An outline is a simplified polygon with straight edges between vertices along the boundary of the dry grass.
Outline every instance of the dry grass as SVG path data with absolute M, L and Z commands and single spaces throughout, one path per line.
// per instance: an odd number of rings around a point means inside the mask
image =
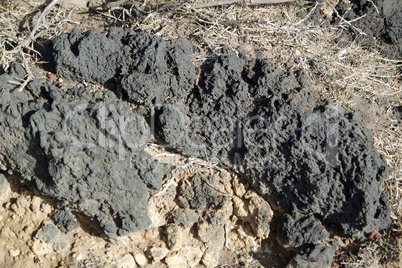
M 238 45 L 246 49 L 253 56 L 258 52 L 272 58 L 281 66 L 286 63 L 305 70 L 310 76 L 316 88 L 322 95 L 336 100 L 346 107 L 356 108 L 356 99 L 363 99 L 366 103 L 375 105 L 378 99 L 387 99 L 392 106 L 402 105 L 402 93 L 401 78 L 397 71 L 402 63 L 387 59 L 381 54 L 379 49 L 364 49 L 357 39 L 352 41 L 343 38 L 343 33 L 354 25 L 342 19 L 337 25 L 324 22 L 320 25 L 313 24 L 312 14 L 305 11 L 307 6 L 297 5 L 279 5 L 259 6 L 235 5 L 197 10 L 191 9 L 191 3 L 203 1 L 189 1 L 186 5 L 175 5 L 165 9 L 150 10 L 145 6 L 135 6 L 129 5 L 111 12 L 99 13 L 94 19 L 107 24 L 118 24 L 128 28 L 154 33 L 165 38 L 186 36 L 203 49 L 201 53 L 195 56 L 194 63 L 198 64 L 218 52 L 221 46 L 225 45 L 235 49 Z M 388 164 L 394 168 L 393 172 L 384 185 L 384 191 L 388 194 L 392 208 L 393 225 L 391 229 L 383 232 L 380 238 L 361 242 L 357 251 L 336 258 L 346 266 L 370 266 L 377 262 L 392 263 L 400 250 L 396 237 L 402 237 L 402 135 L 401 125 L 392 117 L 391 110 L 381 111 L 379 117 L 371 124 L 375 137 L 375 146 L 386 158 Z M 2 67 L 6 67 L 11 60 L 19 57 L 19 53 L 7 53 L 5 49 L 9 50 L 18 45 L 30 31 L 18 28 L 19 23 L 25 18 L 29 18 L 32 8 L 37 9 L 31 1 L 1 1 L 0 26 L 3 30 L 0 37 L 0 58 Z M 63 25 L 75 23 L 71 16 L 75 11 L 55 8 L 48 15 L 42 27 L 43 32 L 40 38 L 50 39 L 63 31 Z M 319 8 L 322 14 L 331 14 L 338 0 L 325 0 L 322 7 L 314 6 L 313 9 Z M 301 11 L 308 15 L 302 19 L 299 15 Z M 33 17 L 25 25 L 32 26 Z M 339 47 L 336 42 L 341 41 L 345 44 Z M 30 46 L 34 50 L 34 42 Z
M 75 24 L 79 24 L 70 19 L 71 15 L 76 9 L 67 10 L 59 8 L 53 8 L 44 18 L 38 29 L 31 38 L 30 37 L 32 27 L 38 19 L 42 11 L 46 8 L 45 1 L 12 1 L 4 0 L 0 2 L 0 27 L 2 30 L 0 34 L 0 65 L 3 69 L 7 69 L 11 61 L 16 60 L 31 65 L 37 63 L 40 56 L 36 49 L 36 46 L 53 38 L 63 32 L 66 23 Z

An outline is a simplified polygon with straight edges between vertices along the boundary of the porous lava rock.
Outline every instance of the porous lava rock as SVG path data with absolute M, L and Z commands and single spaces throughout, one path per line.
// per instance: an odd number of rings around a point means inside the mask
M 75 219 L 73 215 L 69 209 L 65 208 L 55 213 L 54 217 L 54 221 L 56 225 L 61 231 L 66 232 L 64 233 L 70 232 L 76 229 L 80 226 L 78 222 Z
M 53 197 L 99 224 L 107 236 L 112 238 L 144 229 L 150 224 L 147 209 L 148 188 L 157 189 L 161 188 L 161 179 L 162 167 L 154 159 L 143 150 L 149 133 L 149 128 L 143 117 L 135 113 L 124 103 L 109 93 L 91 92 L 85 88 L 60 89 L 40 80 L 31 81 L 25 90 L 20 92 L 9 81 L 21 79 L 25 74 L 22 67 L 13 63 L 8 72 L 0 76 L 1 94 L 0 106 L 1 142 L 1 153 L 7 164 L 7 168 L 18 172 L 27 179 L 32 181 L 42 194 Z
M 279 242 L 285 247 L 297 248 L 307 244 L 311 244 L 316 241 L 327 238 L 331 235 L 329 233 L 325 228 L 320 221 L 313 216 L 312 215 L 299 217 L 293 217 L 289 215 L 286 215 L 278 229 L 277 237 Z
M 68 81 L 84 81 L 96 83 L 113 85 L 116 80 L 127 99 L 137 103 L 160 103 L 169 97 L 184 98 L 195 82 L 195 68 L 187 68 L 191 65 L 191 55 L 197 48 L 186 39 L 182 38 L 170 40 L 164 40 L 157 36 L 144 33 L 135 33 L 131 31 L 126 31 L 121 28 L 112 27 L 106 36 L 93 30 L 83 32 L 77 28 L 73 29 L 70 33 L 63 33 L 55 39 L 52 46 L 53 56 L 57 74 Z
M 352 21 L 351 33 L 355 36 L 361 36 L 364 45 L 375 47 L 380 45 L 383 49 L 383 52 L 388 55 L 391 59 L 402 59 L 402 1 L 398 0 L 351 0 L 349 4 L 345 1 L 341 1 L 336 7 L 338 14 L 348 21 Z M 334 20 L 340 20 L 336 16 Z
M 180 195 L 185 199 L 191 209 L 199 209 L 197 210 L 208 208 L 218 209 L 222 208 L 227 205 L 228 201 L 228 197 L 222 195 L 209 185 L 207 179 L 204 179 L 200 176 L 193 176 L 191 184 L 184 182 L 179 186 L 180 191 Z
M 0 77 L 2 82 L 1 117 L 3 143 L 2 152 L 8 166 L 33 179 L 40 192 L 64 201 L 72 207 L 97 220 L 109 236 L 124 234 L 145 228 L 150 223 L 147 214 L 147 187 L 160 188 L 161 166 L 142 150 L 149 131 L 155 131 L 155 136 L 183 154 L 217 161 L 242 175 L 281 212 L 293 216 L 313 215 L 328 231 L 348 235 L 356 236 L 390 226 L 390 212 L 387 199 L 380 189 L 390 170 L 374 147 L 372 134 L 363 124 L 358 114 L 348 111 L 336 103 L 320 98 L 316 98 L 308 77 L 303 71 L 288 64 L 279 67 L 271 60 L 259 56 L 255 59 L 239 57 L 229 50 L 203 64 L 196 84 L 196 71 L 190 60 L 195 47 L 184 39 L 165 40 L 152 35 L 111 28 L 107 36 L 93 31 L 85 32 L 78 30 L 63 34 L 54 40 L 52 48 L 57 75 L 67 80 L 83 80 L 108 86 L 127 101 L 144 105 L 149 113 L 147 117 L 151 129 L 145 124 L 145 120 L 110 92 L 91 92 L 82 88 L 61 90 L 40 81 L 32 81 L 24 92 L 17 92 L 7 84 L 12 72 L 24 74 L 19 66 L 13 66 L 8 73 Z M 224 207 L 227 199 L 210 192 L 181 185 L 182 201 L 188 200 L 186 208 Z M 205 185 L 203 176 L 194 176 L 195 185 Z M 306 228 L 305 232 L 314 232 L 314 228 Z
M 345 234 L 352 235 L 376 229 L 383 229 L 390 225 L 388 201 L 380 189 L 390 170 L 372 145 L 373 136 L 362 123 L 359 116 L 330 101 L 313 98 L 314 93 L 307 77 L 301 70 L 293 69 L 289 65 L 281 69 L 268 59 L 259 58 L 248 62 L 232 54 L 220 56 L 203 66 L 199 84 L 192 92 L 187 103 L 188 109 L 179 101 L 176 106 L 169 104 L 161 108 L 157 120 L 158 130 L 162 138 L 177 149 L 186 154 L 207 159 L 215 159 L 245 175 L 260 192 L 267 195 L 273 204 L 282 212 L 292 214 L 315 214 L 333 229 Z
M 357 115 L 330 101 L 315 98 L 308 76 L 302 71 L 289 65 L 280 68 L 270 60 L 260 57 L 253 60 L 238 57 L 233 53 L 224 53 L 201 66 L 200 82 L 195 85 L 195 73 L 189 57 L 194 48 L 182 39 L 167 41 L 145 34 L 133 34 L 112 28 L 107 37 L 95 32 L 79 33 L 80 38 L 75 37 L 76 33 L 64 34 L 56 39 L 53 46 L 58 75 L 65 77 L 65 69 L 77 68 L 66 77 L 97 82 L 97 78 L 87 75 L 92 64 L 109 72 L 101 82 L 122 77 L 122 90 L 128 102 L 145 103 L 152 112 L 150 123 L 155 127 L 156 136 L 184 154 L 210 160 L 214 159 L 246 176 L 256 189 L 267 196 L 280 211 L 292 215 L 299 214 L 306 215 L 313 214 L 328 226 L 344 234 L 351 235 L 388 227 L 390 223 L 388 203 L 380 187 L 390 171 L 372 144 L 373 137 Z M 79 52 L 87 47 L 119 46 L 119 49 L 93 55 Z M 191 207 L 203 206 L 202 198 L 191 200 Z M 182 194 L 191 198 L 198 192 L 187 188 Z M 108 59 L 112 53 L 115 60 L 112 68 Z M 70 58 L 78 62 L 65 63 Z M 79 62 L 86 62 L 81 67 Z
M 289 268 L 327 268 L 332 267 L 333 257 L 336 249 L 319 244 L 311 245 L 304 249 L 294 257 L 286 267 Z

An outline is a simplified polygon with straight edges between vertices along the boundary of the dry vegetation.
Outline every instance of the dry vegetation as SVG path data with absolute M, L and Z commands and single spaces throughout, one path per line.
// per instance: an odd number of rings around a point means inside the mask
M 96 26 L 102 30 L 116 24 L 127 28 L 154 33 L 165 38 L 173 38 L 179 36 L 186 36 L 203 50 L 193 58 L 197 65 L 218 53 L 223 44 L 233 49 L 240 45 L 253 56 L 259 52 L 274 59 L 279 65 L 288 64 L 302 68 L 309 74 L 316 88 L 323 96 L 333 99 L 350 108 L 367 112 L 367 103 L 375 115 L 371 119 L 370 126 L 375 136 L 375 146 L 386 158 L 389 165 L 393 167 L 393 172 L 383 187 L 391 200 L 393 225 L 390 229 L 382 232 L 365 241 L 357 242 L 345 240 L 345 248 L 337 254 L 336 263 L 346 267 L 371 266 L 381 263 L 397 268 L 400 256 L 402 227 L 402 131 L 400 123 L 394 118 L 392 109 L 378 108 L 377 102 L 385 100 L 389 102 L 388 107 L 402 104 L 401 74 L 396 70 L 402 63 L 385 58 L 378 49 L 364 49 L 359 43 L 359 38 L 352 40 L 344 39 L 342 33 L 353 27 L 353 23 L 339 18 L 339 23 L 334 24 L 324 21 L 318 26 L 312 18 L 315 9 L 319 9 L 323 16 L 332 14 L 338 0 L 325 0 L 321 6 L 305 2 L 294 4 L 265 5 L 259 6 L 242 4 L 200 9 L 193 9 L 191 4 L 206 1 L 188 1 L 184 4 L 158 5 L 149 1 L 143 3 L 128 1 L 122 6 L 110 11 L 95 7 L 91 13 L 73 8 L 65 9 L 56 5 L 48 14 L 33 37 L 21 46 L 44 6 L 43 1 L 16 1 L 2 0 L 0 6 L 0 57 L 1 65 L 6 68 L 11 60 L 25 62 L 25 66 L 37 64 L 39 56 L 35 51 L 35 47 L 62 32 L 77 26 L 86 29 Z M 364 107 L 358 105 L 363 100 Z M 337 45 L 342 42 L 342 46 Z

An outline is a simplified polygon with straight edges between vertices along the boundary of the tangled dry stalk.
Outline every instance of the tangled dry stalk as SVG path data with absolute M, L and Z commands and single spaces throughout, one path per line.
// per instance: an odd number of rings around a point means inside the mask
M 233 49 L 240 45 L 252 56 L 259 52 L 275 60 L 279 66 L 286 64 L 302 68 L 309 74 L 315 87 L 323 96 L 336 100 L 347 107 L 354 108 L 356 99 L 362 99 L 369 104 L 373 104 L 385 98 L 393 106 L 402 105 L 402 90 L 401 73 L 396 69 L 402 67 L 402 62 L 388 59 L 382 55 L 380 49 L 367 49 L 362 47 L 358 38 L 354 40 L 346 40 L 342 34 L 354 25 L 340 17 L 337 24 L 329 24 L 332 14 L 339 17 L 334 8 L 339 0 L 325 0 L 321 6 L 308 1 L 297 4 L 275 5 L 228 5 L 216 7 L 205 7 L 207 1 L 187 1 L 178 5 L 147 1 L 143 3 L 135 1 L 123 1 L 111 9 L 96 11 L 96 19 L 108 25 L 116 24 L 128 28 L 154 33 L 165 38 L 185 36 L 202 48 L 201 52 L 194 57 L 194 62 L 197 66 L 218 52 L 224 44 Z M 375 146 L 386 158 L 389 165 L 393 167 L 393 172 L 385 184 L 384 189 L 391 201 L 393 225 L 390 230 L 382 233 L 380 238 L 361 243 L 358 251 L 353 254 L 339 254 L 338 260 L 347 266 L 369 266 L 378 262 L 384 263 L 391 262 L 401 249 L 395 244 L 395 236 L 402 236 L 402 131 L 400 123 L 394 119 L 391 108 L 379 115 L 378 119 L 370 124 L 375 136 Z M 0 63 L 6 69 L 10 61 L 16 59 L 26 64 L 26 68 L 38 61 L 35 48 L 40 42 L 52 38 L 62 32 L 65 24 L 73 25 L 77 24 L 71 17 L 75 10 L 65 10 L 56 5 L 45 17 L 39 28 L 41 31 L 35 35 L 30 34 L 29 30 L 37 13 L 33 12 L 43 8 L 18 1 L 1 1 L 0 26 L 2 30 L 0 38 Z M 326 20 L 314 23 L 314 13 L 317 9 Z M 32 37 L 26 45 L 22 43 L 28 34 Z M 28 47 L 29 49 L 20 50 L 15 54 L 17 47 Z M 26 20 L 27 26 L 20 23 Z

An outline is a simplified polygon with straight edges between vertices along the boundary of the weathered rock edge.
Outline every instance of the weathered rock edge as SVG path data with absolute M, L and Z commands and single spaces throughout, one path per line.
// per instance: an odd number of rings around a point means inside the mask
M 149 128 L 143 117 L 135 113 L 123 102 L 115 98 L 113 94 L 97 92 L 92 93 L 86 88 L 59 89 L 47 81 L 36 80 L 29 83 L 25 91 L 19 92 L 11 81 L 20 81 L 26 74 L 22 66 L 12 63 L 7 73 L 0 76 L 0 153 L 4 169 L 18 172 L 27 180 L 33 182 L 42 194 L 55 198 L 67 206 L 87 216 L 99 225 L 108 237 L 113 238 L 147 228 L 150 223 L 148 215 L 148 188 L 159 189 L 161 185 L 161 176 L 162 170 L 160 164 L 144 151 L 145 143 Z
M 381 191 L 381 187 L 390 170 L 372 145 L 373 137 L 358 114 L 348 111 L 336 103 L 315 97 L 308 76 L 300 70 L 285 65 L 281 69 L 269 59 L 259 58 L 250 61 L 245 56 L 239 57 L 229 50 L 204 64 L 198 78 L 190 57 L 195 48 L 188 41 L 182 38 L 167 41 L 155 36 L 127 32 L 112 27 L 107 36 L 91 31 L 82 34 L 77 31 L 57 37 L 54 43 L 54 58 L 59 75 L 72 79 L 104 83 L 117 77 L 125 100 L 139 104 L 144 104 L 149 108 L 151 125 L 155 127 L 155 133 L 172 147 L 187 155 L 199 157 L 209 160 L 216 159 L 223 164 L 245 175 L 260 192 L 267 195 L 282 213 L 313 215 L 328 228 L 349 235 L 385 228 L 390 224 L 389 209 L 387 199 Z M 90 72 L 95 68 L 105 73 L 96 77 Z M 86 53 L 91 47 L 91 54 Z
M 316 218 L 315 225 L 323 224 L 328 231 L 348 235 L 358 236 L 376 229 L 384 229 L 390 225 L 390 212 L 387 199 L 381 191 L 381 187 L 390 170 L 372 145 L 373 138 L 358 115 L 332 102 L 315 97 L 308 76 L 299 70 L 287 65 L 280 68 L 269 59 L 259 58 L 252 60 L 237 56 L 230 50 L 204 64 L 198 78 L 190 59 L 195 47 L 185 39 L 164 40 L 158 37 L 142 33 L 138 34 L 112 27 L 107 36 L 94 31 L 82 32 L 77 29 L 56 38 L 53 43 L 53 53 L 57 74 L 64 79 L 104 84 L 122 95 L 127 101 L 145 105 L 149 110 L 148 121 L 154 134 L 174 148 L 185 154 L 210 160 L 214 159 L 246 176 L 254 187 L 267 197 L 281 212 L 291 215 L 303 215 Z M 18 94 L 9 85 L 1 87 L 4 94 L 13 96 L 2 104 L 4 145 L 2 151 L 8 167 L 18 170 L 26 177 L 32 177 L 41 193 L 66 201 L 76 209 L 98 220 L 108 235 L 119 235 L 145 228 L 149 222 L 146 216 L 146 185 L 155 188 L 160 187 L 160 167 L 135 142 L 147 136 L 149 130 L 141 116 L 136 115 L 110 93 L 99 96 L 82 88 L 74 88 L 66 91 L 35 81 L 29 84 L 28 90 Z M 99 132 L 109 137 L 106 148 L 98 145 L 92 146 Z M 118 132 L 120 125 L 118 119 L 129 117 L 131 129 Z M 3 85 L 16 74 L 12 67 L 8 74 L 2 76 Z M 82 146 L 72 146 L 75 137 Z M 306 234 L 304 239 L 310 243 L 313 238 Z M 64 117 L 72 108 L 74 116 Z M 108 117 L 102 117 L 102 109 L 107 110 Z M 67 128 L 62 126 L 64 121 L 69 122 Z M 116 161 L 122 156 L 126 161 Z

